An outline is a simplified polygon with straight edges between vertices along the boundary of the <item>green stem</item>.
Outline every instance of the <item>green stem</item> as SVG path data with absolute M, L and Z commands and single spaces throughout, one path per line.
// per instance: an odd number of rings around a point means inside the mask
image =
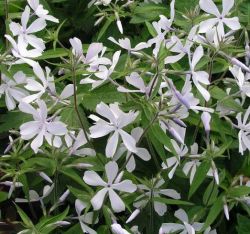
M 7 35 L 7 23 L 9 19 L 9 15 L 8 10 L 9 12 L 8 5 L 8 0 L 6 0 L 4 1 L 4 5 L 5 19 L 5 27 L 6 27 L 5 32 Z M 8 46 L 8 41 L 6 38 L 5 42 L 6 40 L 6 49 Z
M 76 80 L 76 74 L 75 65 L 73 65 L 72 70 L 73 83 L 74 93 L 74 108 L 78 118 L 79 122 L 84 133 L 86 139 L 90 147 L 92 147 L 94 150 L 94 147 L 92 143 L 89 138 L 84 126 L 80 113 L 78 107 L 76 91 L 76 85 L 77 87 Z

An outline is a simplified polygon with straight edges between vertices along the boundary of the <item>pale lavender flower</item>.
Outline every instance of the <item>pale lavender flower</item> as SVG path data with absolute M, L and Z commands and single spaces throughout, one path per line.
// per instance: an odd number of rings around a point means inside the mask
M 228 16 L 231 9 L 233 8 L 234 4 L 234 0 L 223 0 L 222 3 L 222 12 L 220 12 L 215 4 L 212 0 L 200 0 L 199 4 L 201 9 L 206 12 L 215 16 L 215 17 L 201 22 L 200 25 L 199 33 L 204 33 L 211 29 L 216 25 L 217 32 L 219 36 L 219 38 L 223 37 L 225 33 L 224 24 L 228 27 L 233 30 L 237 30 L 241 28 L 238 17 L 228 18 L 226 17 Z
M 59 20 L 53 16 L 49 15 L 49 11 L 43 8 L 43 4 L 42 6 L 39 2 L 39 0 L 27 0 L 28 2 L 28 3 L 36 15 L 40 18 L 44 20 L 51 21 L 57 23 L 59 23 Z
M 150 188 L 145 185 L 138 185 L 138 188 L 144 191 L 144 194 L 143 194 L 138 197 L 137 198 L 133 204 L 137 209 L 141 209 L 144 208 L 151 199 L 158 198 L 162 196 L 165 196 L 178 200 L 181 198 L 179 193 L 176 190 L 172 189 L 168 189 L 162 188 L 165 182 L 162 178 L 158 181 L 154 178 L 151 183 L 155 185 L 151 188 Z M 154 201 L 153 204 L 155 212 L 160 216 L 162 216 L 166 213 L 167 209 L 167 205 L 159 201 Z
M 15 109 L 16 105 L 16 103 L 21 101 L 22 99 L 28 95 L 29 95 L 29 93 L 19 86 L 22 85 L 26 84 L 26 76 L 22 71 L 18 71 L 20 72 L 15 73 L 12 79 L 11 79 L 2 73 L 1 79 L 2 83 L 0 86 L 0 98 L 4 93 L 5 95 L 5 102 L 8 109 L 8 110 L 12 110 Z
M 19 105 L 19 109 L 23 112 L 32 115 L 34 120 L 25 123 L 20 126 L 20 130 L 21 138 L 25 140 L 29 140 L 33 139 L 31 143 L 31 147 L 34 151 L 37 154 L 38 150 L 43 143 L 44 137 L 50 145 L 52 136 L 61 136 L 66 134 L 67 130 L 66 125 L 60 121 L 48 118 L 48 114 L 47 107 L 44 101 L 40 100 L 38 102 L 37 100 L 38 108 L 36 109 L 29 104 L 27 103 L 21 102 Z
M 23 13 L 22 12 L 21 21 L 21 26 L 19 23 L 11 22 L 9 26 L 11 31 L 12 32 L 14 36 L 22 37 L 24 42 L 25 42 L 30 45 L 39 50 L 42 51 L 45 49 L 45 45 L 43 39 L 39 38 L 34 35 L 33 34 L 42 30 L 46 27 L 46 23 L 45 20 L 40 18 L 35 20 L 36 21 L 32 22 L 30 26 L 27 26 L 28 22 L 30 18 L 30 9 L 27 5 Z
M 160 229 L 159 233 L 162 234 L 167 234 L 181 231 L 182 234 L 195 234 L 196 230 L 198 233 L 202 228 L 204 224 L 202 223 L 196 222 L 190 223 L 189 220 L 187 213 L 182 209 L 178 209 L 174 214 L 175 217 L 182 222 L 182 224 L 176 223 L 163 223 Z
M 87 185 L 96 186 L 104 187 L 100 190 L 99 190 L 91 200 L 91 203 L 94 209 L 94 210 L 98 210 L 102 207 L 106 194 L 108 194 L 112 209 L 116 212 L 121 212 L 125 210 L 125 206 L 123 201 L 122 200 L 115 191 L 115 190 L 123 192 L 131 193 L 135 191 L 136 189 L 136 185 L 135 185 L 129 180 L 125 180 L 121 181 L 121 177 L 118 173 L 118 166 L 116 162 L 111 161 L 105 165 L 105 173 L 107 177 L 107 182 L 104 181 L 96 172 L 92 171 L 85 171 L 83 179 Z
M 122 129 L 131 123 L 137 118 L 138 112 L 131 111 L 126 113 L 119 109 L 118 103 L 110 104 L 109 106 L 102 102 L 96 106 L 96 113 L 107 119 L 108 121 L 102 119 L 95 115 L 90 115 L 90 118 L 96 122 L 94 126 L 90 127 L 90 138 L 97 138 L 105 136 L 112 133 L 112 136 L 110 136 L 107 143 L 105 152 L 107 157 L 113 157 L 116 151 L 118 145 L 119 137 L 120 136 L 126 148 L 132 152 L 137 152 L 136 146 L 136 142 L 134 138 Z

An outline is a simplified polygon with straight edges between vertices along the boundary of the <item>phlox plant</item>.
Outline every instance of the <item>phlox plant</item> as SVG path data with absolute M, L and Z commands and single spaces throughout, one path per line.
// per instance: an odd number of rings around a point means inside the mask
M 249 40 L 250 20 L 250 2 L 246 0 L 22 0 L 0 0 L 1 33 L 0 38 L 0 151 L 0 233 L 37 234 L 62 233 L 117 234 L 168 234 L 172 233 L 191 234 L 199 233 L 206 234 L 245 234 L 250 232 L 250 76 L 250 44 Z

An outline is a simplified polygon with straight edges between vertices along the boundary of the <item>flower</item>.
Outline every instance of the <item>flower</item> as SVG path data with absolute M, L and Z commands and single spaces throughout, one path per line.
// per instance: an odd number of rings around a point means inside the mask
M 173 232 L 181 231 L 182 234 L 195 234 L 195 231 L 198 231 L 197 232 L 201 230 L 204 224 L 202 223 L 197 222 L 189 223 L 189 219 L 186 212 L 182 209 L 178 209 L 174 214 L 175 217 L 180 220 L 183 224 L 175 223 L 163 223 L 160 229 L 159 233 L 162 234 L 175 233 Z
M 207 85 L 208 85 L 210 84 L 209 79 L 209 75 L 207 72 L 203 71 L 196 71 L 195 68 L 197 64 L 203 56 L 204 55 L 204 51 L 202 46 L 198 46 L 200 47 L 197 47 L 193 54 L 192 59 L 190 53 L 189 54 L 189 60 L 192 78 L 193 81 L 196 87 L 201 94 L 207 102 L 210 98 L 210 94 L 200 83 Z M 186 76 L 190 76 L 189 74 Z
M 59 20 L 53 16 L 49 15 L 48 16 L 49 11 L 44 9 L 43 6 L 44 5 L 39 4 L 39 0 L 27 0 L 28 2 L 28 3 L 38 17 L 45 20 L 51 21 L 57 23 L 59 23 Z
M 230 71 L 233 75 L 236 80 L 236 82 L 241 92 L 241 95 L 244 100 L 246 95 L 247 96 L 250 97 L 250 84 L 249 79 L 250 81 L 250 76 L 248 72 L 245 76 L 244 74 L 239 66 L 235 65 L 234 66 L 229 68 Z
M 126 113 L 119 109 L 118 103 L 110 104 L 109 106 L 102 102 L 96 106 L 96 112 L 105 118 L 110 121 L 108 122 L 104 120 L 95 115 L 90 115 L 90 118 L 96 122 L 94 126 L 90 127 L 90 138 L 97 138 L 102 137 L 111 133 L 113 133 L 111 137 L 109 137 L 106 147 L 105 151 L 107 157 L 113 157 L 116 151 L 118 145 L 119 137 L 120 136 L 126 148 L 132 152 L 137 152 L 136 146 L 136 142 L 134 138 L 122 129 L 134 121 L 138 114 L 138 112 L 131 111 Z
M 167 169 L 172 167 L 172 168 L 168 174 L 169 179 L 172 179 L 175 172 L 177 168 L 180 163 L 181 158 L 187 154 L 188 153 L 188 149 L 187 146 L 183 145 L 179 146 L 176 142 L 175 140 L 171 139 L 171 142 L 175 150 L 176 154 L 175 156 L 171 157 L 166 160 L 166 163 L 162 163 L 162 165 L 163 169 Z
M 96 234 L 97 232 L 95 231 L 86 224 L 93 224 L 94 214 L 93 212 L 89 212 L 85 214 L 81 215 L 82 211 L 87 207 L 87 204 L 84 202 L 78 199 L 75 202 L 75 207 L 77 215 L 77 217 L 80 223 L 83 233 Z M 96 220 L 96 224 L 98 221 L 99 220 Z
M 84 130 L 80 130 L 78 134 L 75 139 L 74 143 L 71 145 L 70 150 L 70 155 L 84 156 L 86 155 L 91 156 L 95 156 L 95 154 L 96 154 L 94 150 L 90 148 L 80 148 L 84 145 L 87 144 L 87 140 L 85 135 L 83 131 Z M 70 142 L 68 141 L 67 141 L 68 143 Z
M 83 53 L 82 44 L 81 40 L 75 37 L 69 40 L 72 47 L 72 52 L 75 57 L 76 57 L 77 61 L 76 60 L 77 63 L 81 62 L 85 64 L 90 66 L 87 70 L 91 72 L 97 71 L 99 64 L 103 64 L 106 65 L 111 64 L 111 62 L 108 58 L 102 57 L 106 49 L 107 48 L 102 46 L 104 45 L 101 43 L 92 43 L 90 44 L 86 54 L 86 57 Z M 100 52 L 100 56 L 99 58 L 99 54 Z
M 240 130 L 238 134 L 239 144 L 239 151 L 243 156 L 243 152 L 247 149 L 250 150 L 250 124 L 249 122 L 247 123 L 249 117 L 250 111 L 250 107 L 249 106 L 243 118 L 242 120 L 242 113 L 238 113 L 236 116 L 237 122 L 238 120 L 238 124 L 237 126 L 239 130 Z
M 176 55 L 169 56 L 165 58 L 165 64 L 174 63 L 178 61 L 182 58 L 189 53 L 190 49 L 194 43 L 193 40 L 196 34 L 197 30 L 197 26 L 194 26 L 190 31 L 186 40 L 185 45 L 183 45 L 180 39 L 176 36 L 172 36 L 170 41 L 166 43 L 166 47 L 172 52 L 177 53 Z
M 120 86 L 116 89 L 120 92 L 137 92 L 146 94 L 148 97 L 150 90 L 151 86 L 153 81 L 153 78 L 151 81 L 147 86 L 144 81 L 141 77 L 137 72 L 132 72 L 130 75 L 125 77 L 127 82 L 131 85 L 137 88 L 136 90 L 132 90 L 125 88 L 121 86 Z
M 182 170 L 187 177 L 188 173 L 190 177 L 190 184 L 192 184 L 193 179 L 197 169 L 201 163 L 200 162 L 199 160 L 201 156 L 202 155 L 198 154 L 198 145 L 199 144 L 195 143 L 191 146 L 191 153 L 189 157 L 189 158 L 193 159 L 192 160 L 185 163 Z
M 22 99 L 22 98 L 26 97 L 29 93 L 20 87 L 18 87 L 19 85 L 27 83 L 26 82 L 26 78 L 25 74 L 21 71 L 18 72 L 14 74 L 13 79 L 11 79 L 2 73 L 2 80 L 1 78 L 2 83 L 0 86 L 0 96 L 3 94 L 5 94 L 5 102 L 8 109 L 8 110 L 12 110 L 15 109 L 16 105 L 16 102 L 20 102 Z
M 155 198 L 158 198 L 163 195 L 177 200 L 181 198 L 179 193 L 177 192 L 173 189 L 164 189 L 160 187 L 166 182 L 162 179 L 161 178 L 158 182 L 156 178 L 152 179 L 152 184 L 153 184 L 152 188 L 147 187 L 149 186 L 143 185 L 138 185 L 138 188 L 145 191 L 145 193 L 138 197 L 135 201 L 133 205 L 138 209 L 138 208 L 145 207 L 147 203 L 151 200 Z M 166 213 L 167 209 L 167 205 L 159 201 L 155 200 L 153 200 L 154 209 L 156 213 L 160 216 L 162 216 Z
M 209 30 L 211 30 L 216 24 L 217 26 L 217 31 L 219 38 L 223 37 L 225 33 L 224 26 L 224 24 L 228 27 L 233 30 L 237 30 L 241 28 L 238 17 L 229 18 L 225 17 L 229 14 L 229 12 L 234 5 L 234 0 L 222 0 L 222 12 L 220 13 L 217 7 L 212 0 L 200 0 L 199 4 L 201 9 L 206 12 L 215 16 L 215 18 L 208 19 L 200 23 L 199 33 L 205 33 Z
M 17 188 L 23 187 L 23 184 L 20 182 L 5 181 L 4 182 L 0 182 L 0 184 L 10 187 L 8 194 L 8 199 L 10 198 L 12 194 L 16 187 Z
M 37 65 L 37 62 L 36 62 L 31 59 L 38 57 L 42 55 L 41 50 L 36 49 L 32 49 L 28 50 L 27 49 L 28 44 L 25 42 L 23 37 L 18 37 L 17 42 L 10 36 L 9 35 L 5 35 L 6 39 L 10 42 L 12 46 L 11 51 L 13 56 L 18 59 L 18 60 L 13 63 L 15 64 L 19 64 L 26 63 L 33 67 L 33 66 Z
M 93 186 L 99 186 L 104 187 L 100 190 L 99 190 L 91 200 L 91 203 L 94 209 L 94 210 L 98 210 L 102 207 L 104 200 L 106 194 L 108 194 L 112 209 L 117 213 L 125 210 L 125 206 L 123 202 L 116 192 L 114 191 L 116 190 L 124 192 L 131 193 L 135 191 L 136 189 L 136 185 L 135 185 L 129 180 L 125 180 L 121 181 L 121 174 L 118 175 L 118 166 L 116 162 L 112 161 L 111 161 L 105 165 L 105 171 L 107 178 L 107 182 L 104 181 L 96 172 L 92 171 L 86 171 L 84 174 L 83 180 L 84 180 L 86 184 Z
M 129 232 L 122 228 L 120 224 L 116 223 L 115 223 L 111 225 L 111 229 L 113 234 L 131 234 Z
M 45 69 L 46 69 L 46 75 L 40 65 L 38 63 L 33 67 L 33 71 L 36 76 L 39 80 L 40 82 L 37 81 L 33 78 L 29 78 L 27 79 L 27 83 L 25 86 L 26 89 L 33 92 L 37 92 L 37 93 L 29 95 L 22 99 L 23 102 L 29 103 L 34 101 L 40 98 L 45 93 L 51 79 L 50 74 L 50 70 L 47 66 Z M 54 82 L 54 79 L 51 80 Z
M 114 53 L 111 66 L 108 69 L 106 66 L 102 65 L 99 66 L 97 71 L 94 73 L 98 80 L 93 79 L 89 77 L 85 78 L 80 81 L 80 84 L 92 84 L 92 89 L 96 88 L 102 84 L 106 81 L 112 78 L 110 78 L 110 77 L 113 72 L 115 67 L 117 64 L 118 63 L 121 51 L 118 51 Z
M 37 103 L 38 104 L 38 108 L 36 109 L 29 104 L 22 101 L 19 105 L 19 109 L 23 112 L 32 115 L 34 120 L 25 123 L 20 126 L 20 130 L 21 138 L 25 140 L 28 140 L 33 139 L 31 143 L 31 148 L 35 151 L 33 152 L 37 153 L 40 146 L 42 146 L 44 138 L 45 136 L 45 138 L 50 145 L 52 136 L 60 136 L 65 135 L 67 131 L 66 126 L 65 124 L 60 121 L 56 120 L 53 120 L 53 118 L 48 118 L 47 107 L 44 101 L 42 100 L 38 100 Z
M 135 54 L 139 54 L 137 52 L 141 50 L 149 47 L 148 43 L 142 42 L 138 44 L 133 48 L 132 49 L 131 43 L 129 38 L 119 39 L 118 41 L 113 38 L 114 37 L 109 37 L 108 39 L 122 48 L 126 50 L 128 50 L 128 52 L 131 52 Z
M 29 194 L 28 199 L 22 198 L 17 198 L 16 197 L 15 202 L 19 203 L 34 202 L 40 201 L 41 205 L 44 206 L 43 203 L 43 199 L 50 195 L 50 194 L 54 188 L 54 184 L 50 185 L 48 185 L 44 186 L 43 191 L 43 192 L 42 196 L 38 196 L 40 195 L 34 190 L 29 190 Z
M 208 136 L 209 136 L 210 130 L 210 125 L 211 117 L 210 113 L 206 112 L 203 112 L 201 116 L 201 119 L 203 123 L 205 131 L 207 135 Z
M 147 161 L 151 159 L 151 157 L 147 149 L 139 147 L 136 147 L 136 152 L 134 153 L 128 150 L 128 151 L 124 145 L 122 145 L 118 150 L 114 157 L 115 160 L 117 160 L 127 151 L 126 158 L 127 161 L 129 157 L 129 160 L 126 165 L 126 169 L 130 172 L 134 171 L 136 166 L 135 157 L 136 156 L 137 156 L 142 159 L 142 160 Z M 143 129 L 139 127 L 135 128 L 131 131 L 131 136 L 135 139 L 136 143 L 138 142 L 141 137 L 143 133 Z
M 31 45 L 35 48 L 41 51 L 43 51 L 45 48 L 44 41 L 32 34 L 44 29 L 46 27 L 46 23 L 45 20 L 40 18 L 35 20 L 29 27 L 27 27 L 28 21 L 30 17 L 30 8 L 27 6 L 26 5 L 24 12 L 22 13 L 21 20 L 22 25 L 18 24 L 20 23 L 11 22 L 9 26 L 11 31 L 12 32 L 14 36 L 22 37 L 24 42 Z
M 172 24 L 174 20 L 175 14 L 175 10 L 174 8 L 175 4 L 175 0 L 172 0 L 170 4 L 170 19 L 166 18 L 164 15 L 160 15 L 160 19 L 157 23 L 155 20 L 152 24 L 157 34 L 154 38 L 151 39 L 147 41 L 148 46 L 153 46 L 151 45 L 155 44 L 155 48 L 153 49 L 153 53 L 154 57 L 157 57 L 158 54 L 161 46 L 162 44 L 165 45 L 166 43 L 165 36 L 171 29 Z

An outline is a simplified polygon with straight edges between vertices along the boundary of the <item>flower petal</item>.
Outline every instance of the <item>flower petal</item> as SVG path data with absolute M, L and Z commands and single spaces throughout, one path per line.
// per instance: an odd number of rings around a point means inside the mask
M 103 180 L 96 172 L 92 171 L 86 171 L 84 174 L 83 180 L 85 180 L 83 181 L 89 185 L 94 186 L 106 186 L 107 184 L 107 183 L 103 181 Z
M 91 199 L 91 203 L 94 209 L 94 210 L 98 210 L 102 207 L 105 196 L 108 191 L 108 189 L 106 188 L 104 188 L 102 189 L 96 193 L 96 195 Z
M 110 189 L 109 190 L 109 197 L 112 209 L 114 210 L 114 212 L 118 213 L 123 211 L 125 210 L 125 206 L 124 203 L 114 190 Z

